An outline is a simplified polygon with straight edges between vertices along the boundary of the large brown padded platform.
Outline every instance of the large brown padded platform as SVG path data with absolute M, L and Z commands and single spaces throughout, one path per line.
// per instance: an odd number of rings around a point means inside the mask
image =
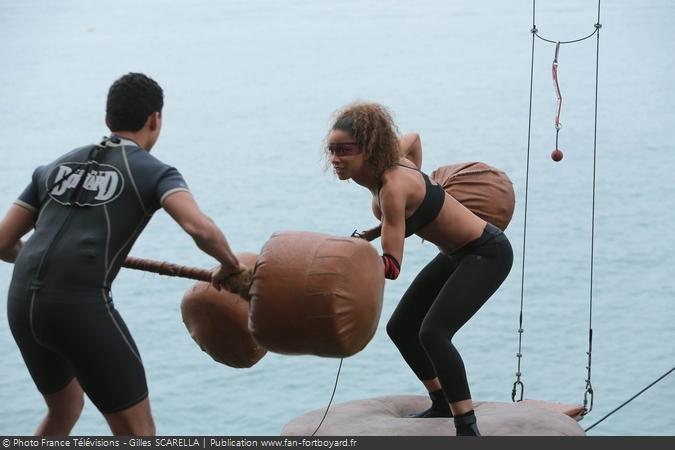
M 331 406 L 326 418 L 316 434 L 327 436 L 357 436 L 364 435 L 385 436 L 456 435 L 452 418 L 432 418 L 416 419 L 404 418 L 407 414 L 424 410 L 430 406 L 429 397 L 414 395 L 395 395 L 347 402 Z M 518 403 L 486 402 L 474 402 L 474 406 L 481 435 L 519 436 L 575 436 L 586 435 L 575 419 L 581 412 L 581 407 L 533 400 L 526 400 Z M 307 413 L 294 419 L 285 425 L 281 434 L 287 436 L 311 435 L 323 417 L 325 407 Z

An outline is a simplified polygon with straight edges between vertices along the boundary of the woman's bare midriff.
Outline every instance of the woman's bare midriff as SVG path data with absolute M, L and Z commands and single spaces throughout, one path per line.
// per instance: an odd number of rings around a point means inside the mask
M 481 236 L 486 226 L 486 221 L 480 218 L 474 214 L 450 195 L 446 193 L 444 204 L 442 209 L 436 219 L 428 225 L 419 230 L 416 234 L 425 240 L 435 244 L 441 252 L 449 254 Z

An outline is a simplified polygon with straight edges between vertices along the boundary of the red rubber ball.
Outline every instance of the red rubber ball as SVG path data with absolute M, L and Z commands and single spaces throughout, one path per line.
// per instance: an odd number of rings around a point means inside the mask
M 552 152 L 551 156 L 552 160 L 557 162 L 563 159 L 563 153 L 560 149 L 556 149 Z

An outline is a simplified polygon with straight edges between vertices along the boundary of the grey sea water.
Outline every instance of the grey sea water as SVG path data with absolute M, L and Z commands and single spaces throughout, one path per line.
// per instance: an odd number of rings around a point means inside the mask
M 257 251 L 276 230 L 309 230 L 342 235 L 374 224 L 367 191 L 324 172 L 320 149 L 333 111 L 356 98 L 380 102 L 391 108 L 402 131 L 419 131 L 425 148 L 423 169 L 428 172 L 443 164 L 480 159 L 506 171 L 514 182 L 518 199 L 515 216 L 507 232 L 515 251 L 514 269 L 499 291 L 456 337 L 475 400 L 508 401 L 515 377 L 523 254 L 532 10 L 531 1 L 370 0 L 333 2 L 290 0 L 136 2 L 0 0 L 0 207 L 6 209 L 26 185 L 35 166 L 106 134 L 103 119 L 106 88 L 123 73 L 143 70 L 165 87 L 164 129 L 154 154 L 182 171 L 202 208 L 222 227 L 235 251 Z M 581 424 L 588 426 L 675 365 L 675 242 L 674 153 L 675 3 L 665 0 L 607 0 L 602 3 L 601 21 L 592 324 L 594 409 Z M 554 100 L 550 71 L 555 46 L 536 41 L 524 285 L 523 378 L 526 398 L 577 404 L 583 400 L 588 348 L 596 37 L 560 48 L 559 75 L 563 97 L 560 145 L 566 155 L 561 163 L 552 163 Z M 195 345 L 182 323 L 179 306 L 190 281 L 122 270 L 114 286 L 115 303 L 134 336 L 144 361 L 159 434 L 276 435 L 293 417 L 328 404 L 339 360 L 269 354 L 251 369 L 235 370 L 214 362 Z M 364 351 L 344 361 L 334 402 L 393 394 L 424 394 L 383 329 L 405 287 L 435 252 L 434 246 L 409 238 L 401 278 L 387 283 L 379 331 Z M 0 434 L 31 434 L 45 409 L 15 346 L 3 306 L 0 310 Z M 591 431 L 593 435 L 675 435 L 675 376 L 670 376 Z M 160 210 L 130 254 L 207 268 L 215 264 Z M 579 0 L 561 2 L 537 1 L 537 25 L 543 37 L 569 41 L 592 32 L 597 3 Z M 110 430 L 89 402 L 73 434 L 107 434 Z M 5 299 L 13 267 L 0 263 L 0 298 Z

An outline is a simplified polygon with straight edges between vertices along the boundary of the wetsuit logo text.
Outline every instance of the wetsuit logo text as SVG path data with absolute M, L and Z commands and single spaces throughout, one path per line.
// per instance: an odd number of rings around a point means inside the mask
M 121 174 L 118 169 L 110 165 L 90 162 L 88 163 L 64 163 L 53 169 L 47 180 L 47 186 L 50 197 L 63 205 L 94 206 L 102 205 L 111 201 L 121 194 L 124 182 Z

